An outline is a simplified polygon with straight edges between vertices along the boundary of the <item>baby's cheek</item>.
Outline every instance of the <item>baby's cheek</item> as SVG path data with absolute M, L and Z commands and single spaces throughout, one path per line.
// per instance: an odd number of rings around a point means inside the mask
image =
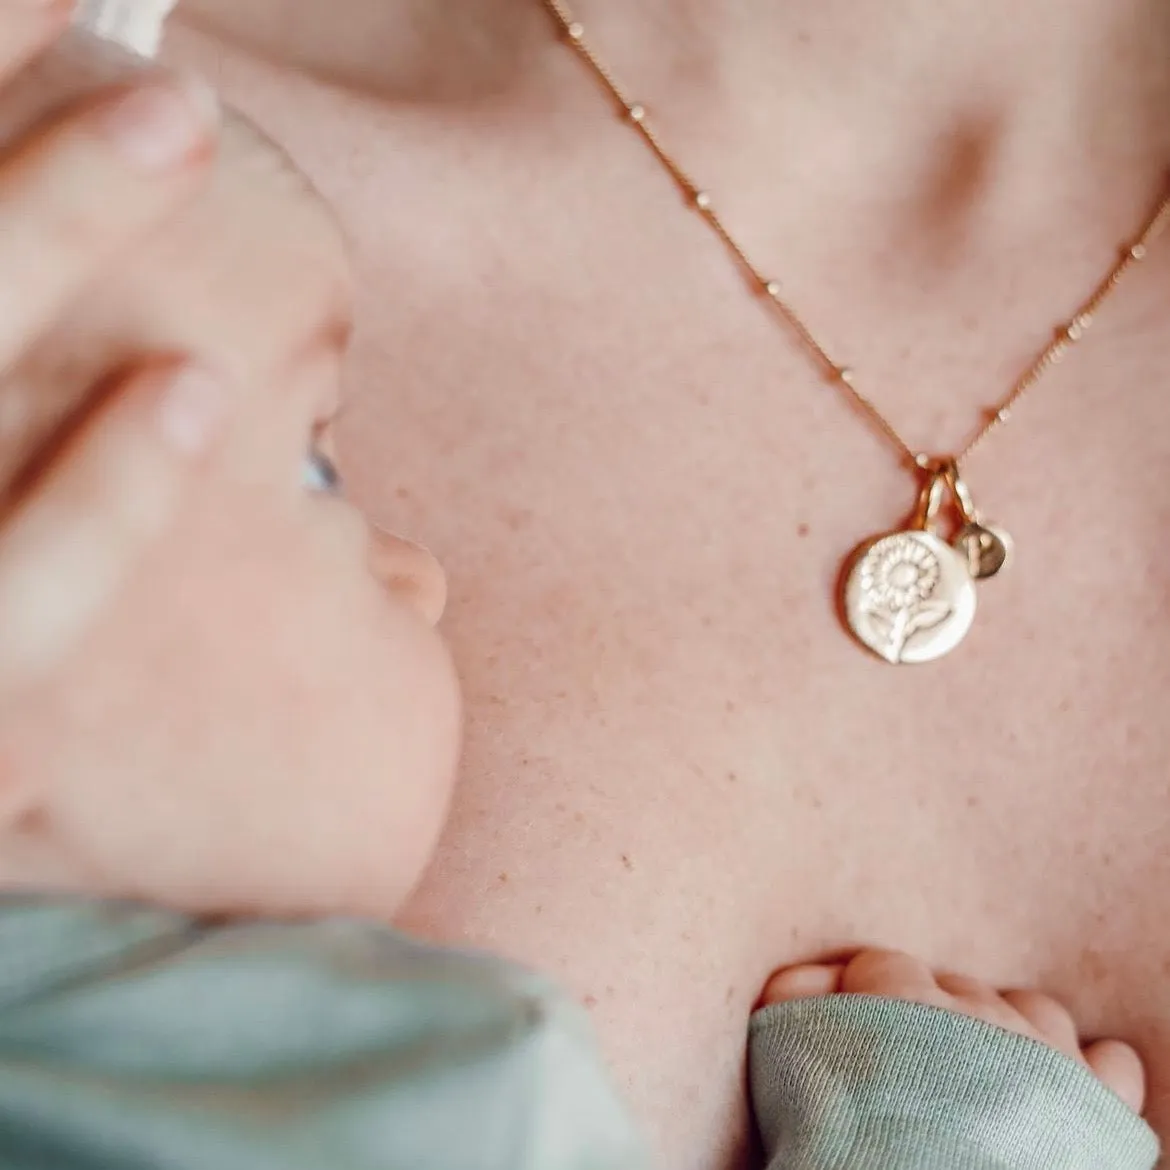
M 407 610 L 392 606 L 365 572 L 347 536 L 333 544 L 315 526 L 238 498 L 229 514 L 193 516 L 183 539 L 162 550 L 62 682 L 42 723 L 45 732 L 67 729 L 43 761 L 61 839 L 85 869 L 109 875 L 113 894 L 158 898 L 186 909 L 349 913 L 391 917 L 428 861 L 450 796 L 458 745 L 458 697 L 449 658 L 434 632 Z

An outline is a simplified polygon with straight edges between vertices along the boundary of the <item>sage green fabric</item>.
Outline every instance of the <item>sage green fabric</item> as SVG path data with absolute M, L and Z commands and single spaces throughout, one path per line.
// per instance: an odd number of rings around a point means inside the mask
M 585 1014 L 537 978 L 497 960 L 423 947 L 385 930 L 344 922 L 204 927 L 179 916 L 127 906 L 0 899 L 0 1166 L 5 1170 L 640 1170 L 645 1164 L 630 1123 L 600 1068 Z
M 1150 1170 L 1158 1159 L 1158 1142 L 1150 1128 L 1082 1066 L 1051 1049 L 1020 1036 L 935 1008 L 874 997 L 842 995 L 776 1004 L 754 1015 L 750 1029 L 750 1080 L 769 1170 Z
M 539 978 L 496 959 L 425 947 L 384 929 L 351 922 L 208 924 L 138 906 L 0 897 L 0 1170 L 646 1170 L 649 1163 L 596 1058 L 585 1013 Z M 1156 1158 L 1153 1134 L 1083 1068 L 1038 1045 L 948 1013 L 896 1002 L 847 996 L 779 1005 L 756 1015 L 751 1024 L 752 1081 L 758 1117 L 773 1170 L 1146 1170 Z

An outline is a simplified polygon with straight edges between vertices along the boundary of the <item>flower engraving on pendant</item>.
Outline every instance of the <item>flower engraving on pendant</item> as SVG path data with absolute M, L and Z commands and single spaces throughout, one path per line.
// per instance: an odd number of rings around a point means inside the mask
M 934 553 L 920 541 L 902 539 L 900 535 L 879 542 L 862 563 L 862 588 L 873 607 L 893 612 L 917 612 L 916 616 L 926 618 L 928 624 L 935 624 L 931 617 L 937 614 L 937 620 L 942 620 L 949 612 L 949 607 L 930 607 L 926 605 L 937 588 L 940 576 L 939 562 Z
M 889 663 L 919 663 L 935 660 L 952 650 L 969 631 L 975 612 L 975 588 L 960 554 L 932 533 L 922 530 L 907 530 L 880 537 L 859 549 L 845 585 L 845 610 L 850 627 L 862 643 Z

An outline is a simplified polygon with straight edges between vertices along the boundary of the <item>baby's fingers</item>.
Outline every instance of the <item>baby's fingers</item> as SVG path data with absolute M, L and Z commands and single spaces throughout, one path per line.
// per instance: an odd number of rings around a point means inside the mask
M 67 27 L 71 4 L 66 0 L 0 0 L 0 81 L 8 79 L 56 38 Z
M 206 181 L 215 149 L 216 112 L 210 91 L 190 78 L 158 76 L 90 96 L 31 132 L 15 147 L 0 154 L 0 368 L 8 369 L 128 247 Z
M 1146 1076 L 1144 1064 L 1135 1050 L 1127 1044 L 1114 1040 L 1103 1040 L 1092 1044 L 1084 1049 L 1084 1059 L 1097 1077 L 1136 1113 L 1143 1113 L 1146 1096 Z
M 180 365 L 142 371 L 117 388 L 56 459 L 0 533 L 0 701 L 36 681 L 61 663 L 88 627 L 115 598 L 148 544 L 170 526 L 201 455 L 218 431 L 227 400 L 217 379 L 197 366 Z

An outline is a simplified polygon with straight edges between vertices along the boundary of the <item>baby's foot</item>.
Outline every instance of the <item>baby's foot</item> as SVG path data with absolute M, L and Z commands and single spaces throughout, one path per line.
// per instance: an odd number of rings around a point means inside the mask
M 847 962 L 793 967 L 777 973 L 768 983 L 759 1002 L 761 1007 L 784 1001 L 842 993 L 879 996 L 943 1008 L 1039 1041 L 1088 1066 L 1094 1074 L 1135 1112 L 1141 1113 L 1145 1097 L 1145 1076 L 1143 1064 L 1133 1048 L 1118 1040 L 1101 1040 L 1082 1046 L 1073 1016 L 1057 1001 L 1039 992 L 1027 990 L 998 991 L 979 980 L 955 975 L 934 973 L 925 963 L 899 952 L 866 949 Z

